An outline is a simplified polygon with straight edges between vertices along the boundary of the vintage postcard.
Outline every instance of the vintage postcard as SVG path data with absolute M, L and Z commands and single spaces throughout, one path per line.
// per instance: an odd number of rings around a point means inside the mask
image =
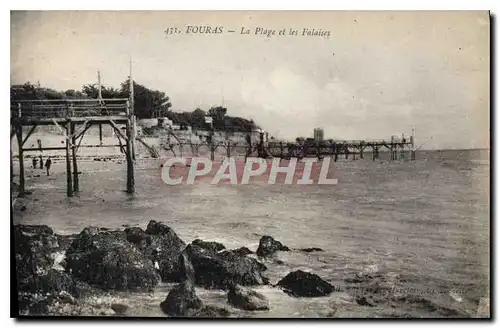
M 11 11 L 11 111 L 10 115 L 12 252 L 15 264 L 12 317 L 44 316 L 248 318 L 490 318 L 490 13 L 486 11 L 190 11 Z

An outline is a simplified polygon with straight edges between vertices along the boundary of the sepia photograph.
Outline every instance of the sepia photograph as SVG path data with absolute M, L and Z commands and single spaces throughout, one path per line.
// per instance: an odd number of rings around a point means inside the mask
M 492 15 L 487 11 L 22 11 L 10 11 L 10 196 L 11 262 L 15 266 L 11 280 L 11 318 L 105 318 L 312 319 L 491 319 L 490 98 Z

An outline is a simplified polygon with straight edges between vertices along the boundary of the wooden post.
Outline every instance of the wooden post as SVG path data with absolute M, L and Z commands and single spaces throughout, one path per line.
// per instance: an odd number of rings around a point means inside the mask
M 415 160 L 415 151 L 416 153 L 415 148 L 415 128 L 412 129 L 411 144 L 411 160 Z
M 129 79 L 129 90 L 130 96 L 129 94 L 128 110 L 129 118 L 128 116 L 129 123 L 131 130 L 131 136 L 129 140 L 130 146 L 132 150 L 131 152 L 133 161 L 135 161 L 135 143 L 136 133 L 135 110 L 135 100 L 134 85 L 134 81 L 132 77 L 132 60 L 130 56 Z
M 10 207 L 11 212 L 10 219 L 11 227 L 15 226 L 13 221 L 14 219 L 14 214 L 13 216 L 14 210 L 14 195 L 11 188 L 13 187 L 14 178 L 12 177 L 14 176 L 13 169 L 13 158 L 12 147 L 11 145 L 10 154 L 10 186 L 9 190 L 10 194 L 10 203 L 11 209 Z
M 13 173 L 13 160 L 12 147 L 10 150 L 10 186 L 12 189 L 14 179 L 13 178 L 14 174 Z M 12 193 L 11 191 L 11 206 L 12 204 Z
M 135 193 L 134 169 L 133 154 L 133 150 L 132 141 L 133 135 L 130 108 L 130 104 L 131 103 L 127 102 L 127 111 L 126 134 L 127 139 L 126 142 L 126 146 L 127 152 L 126 150 L 127 173 L 127 193 L 131 194 Z
M 100 145 L 103 145 L 103 141 L 102 128 L 102 124 L 97 125 L 99 126 L 99 135 Z
M 393 146 L 394 142 L 394 138 L 395 137 L 391 136 L 391 142 L 390 149 L 391 157 L 391 161 L 394 160 L 394 149 L 393 151 L 394 144 Z
M 75 123 L 71 123 L 71 131 L 72 139 L 71 137 L 72 150 L 72 154 L 73 174 L 73 188 L 74 192 L 78 192 L 79 190 L 79 184 L 78 169 L 76 153 L 77 152 L 76 143 L 75 127 Z
M 211 160 L 214 161 L 215 154 L 214 153 L 215 150 L 214 145 L 214 139 L 215 135 L 213 129 L 212 127 L 212 129 L 210 141 Z M 181 156 L 182 158 L 182 155 Z
M 25 192 L 25 183 L 24 168 L 24 164 L 22 136 L 22 126 L 20 122 L 16 122 L 16 134 L 18 143 L 19 165 L 19 197 L 20 197 L 24 196 Z
M 135 144 L 135 140 L 137 135 L 137 131 L 136 124 L 135 114 L 132 114 L 131 120 L 132 130 L 132 138 L 131 142 L 132 148 L 132 157 L 134 161 L 136 160 L 135 149 L 136 149 Z
M 66 127 L 65 125 L 66 131 L 66 164 L 67 186 L 67 196 L 72 198 L 73 194 L 72 180 L 71 169 L 70 153 L 71 141 L 70 137 L 71 123 L 71 119 L 68 118 L 66 121 Z

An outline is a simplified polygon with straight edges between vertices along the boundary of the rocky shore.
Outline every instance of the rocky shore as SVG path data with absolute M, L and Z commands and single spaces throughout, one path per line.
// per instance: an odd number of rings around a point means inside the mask
M 92 301 L 92 296 L 112 291 L 135 293 L 152 291 L 159 283 L 170 283 L 175 284 L 158 306 L 167 317 L 241 317 L 243 313 L 255 311 L 268 311 L 272 306 L 270 300 L 252 288 L 260 286 L 269 286 L 295 298 L 308 298 L 325 297 L 338 291 L 338 287 L 314 273 L 301 270 L 292 270 L 273 285 L 266 276 L 267 267 L 277 252 L 322 252 L 319 248 L 294 249 L 284 245 L 270 236 L 262 236 L 255 252 L 245 247 L 229 249 L 219 242 L 196 239 L 187 245 L 167 224 L 151 220 L 145 230 L 135 227 L 111 231 L 105 228 L 89 227 L 74 235 L 57 235 L 50 227 L 43 225 L 16 225 L 14 229 L 19 315 L 50 315 L 61 316 L 87 315 L 126 316 L 131 305 L 115 302 L 106 309 Z M 346 277 L 345 282 L 352 292 L 352 302 L 358 306 L 402 309 L 399 316 L 405 317 L 405 309 L 424 308 L 433 317 L 469 317 L 473 314 L 460 309 L 441 306 L 421 296 L 405 294 L 394 288 L 395 277 L 377 273 L 360 273 L 353 277 Z M 226 292 L 226 303 L 219 306 L 207 304 L 197 293 L 195 287 Z M 331 316 L 335 316 L 334 309 Z

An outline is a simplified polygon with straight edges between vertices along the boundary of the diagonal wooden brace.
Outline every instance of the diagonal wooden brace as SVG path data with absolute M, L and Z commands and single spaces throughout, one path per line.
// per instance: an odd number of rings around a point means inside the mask
M 113 128 L 118 135 L 122 138 L 123 138 L 124 141 L 128 141 L 128 138 L 124 136 L 122 132 L 121 132 L 119 128 L 113 120 L 109 120 L 110 123 Z

